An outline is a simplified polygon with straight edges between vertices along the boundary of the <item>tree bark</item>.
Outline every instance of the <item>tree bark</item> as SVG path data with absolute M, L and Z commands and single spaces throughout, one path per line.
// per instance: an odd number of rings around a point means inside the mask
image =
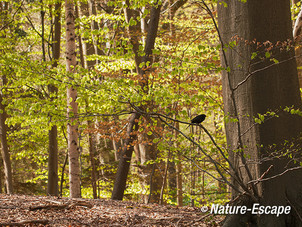
M 7 116 L 5 109 L 5 105 L 3 103 L 3 92 L 1 89 L 0 94 L 0 133 L 1 145 L 2 149 L 1 150 L 4 168 L 4 172 L 5 180 L 6 190 L 8 194 L 13 194 L 13 190 L 12 177 L 11 163 L 8 145 L 7 140 L 7 126 L 5 123 Z M 6 79 L 4 75 L 2 77 L 2 81 L 3 87 L 6 83 Z
M 2 192 L 2 169 L 0 165 L 0 195 Z M 0 163 L 2 163 L 2 159 L 0 156 Z
M 96 171 L 95 159 L 96 153 L 96 141 L 94 133 L 89 131 L 88 136 L 89 148 L 89 152 L 91 164 L 91 180 L 93 192 L 93 198 L 96 199 L 97 199 L 97 189 L 96 180 L 97 182 Z M 90 121 L 88 121 L 88 127 L 90 126 L 94 127 L 94 123 L 93 123 Z
M 296 48 L 295 49 L 296 58 L 298 69 L 298 76 L 299 80 L 300 88 L 302 88 L 302 68 L 301 70 L 302 62 L 302 49 L 301 45 L 302 41 L 302 7 L 301 5 L 301 9 L 294 24 L 293 31 L 293 35 L 295 43 Z M 293 4 L 297 2 L 295 1 L 294 1 Z
M 58 150 L 57 131 L 57 126 L 53 125 L 49 131 L 49 146 L 48 169 L 48 177 L 47 190 L 47 194 L 57 196 L 58 194 Z M 52 67 L 57 67 L 60 56 L 60 51 L 61 29 L 61 25 L 60 21 L 61 17 L 61 2 L 55 4 L 54 28 L 54 34 L 52 47 L 52 52 L 53 62 Z M 54 85 L 50 84 L 48 87 L 50 94 L 57 93 L 58 89 Z
M 69 184 L 71 198 L 77 198 L 81 197 L 80 172 L 79 156 L 78 135 L 78 124 L 77 119 L 78 105 L 76 101 L 77 97 L 77 90 L 72 86 L 67 89 L 67 113 L 69 121 L 67 125 L 68 148 L 69 158 L 69 176 L 70 186 Z M 75 31 L 75 9 L 73 0 L 66 0 L 65 5 L 66 13 L 65 11 L 66 23 L 66 63 L 67 71 L 69 75 L 71 82 L 73 81 L 72 75 L 75 71 L 75 68 L 77 64 L 76 57 L 76 46 L 75 42 L 76 38 Z
M 140 64 L 142 61 L 142 59 L 140 55 L 139 54 L 139 35 L 140 27 L 138 22 L 134 25 L 132 25 L 127 28 L 128 35 L 131 43 L 133 52 L 135 54 L 134 61 L 135 59 L 136 70 L 138 74 L 142 74 L 141 67 L 140 69 Z M 130 5 L 129 0 L 126 0 L 125 2 L 126 4 L 124 10 L 125 19 L 128 24 L 132 18 L 134 21 L 139 15 L 135 10 L 131 9 L 130 10 Z
M 297 65 L 299 67 L 298 69 L 298 73 L 300 88 L 302 88 L 302 68 L 301 70 L 302 62 L 302 45 L 301 47 L 302 39 L 302 7 L 301 5 L 301 9 L 294 24 L 293 31 L 293 35 L 295 43 L 296 48 L 295 49 Z
M 89 130 L 88 135 L 89 153 L 91 165 L 91 183 L 93 191 L 93 198 L 97 200 L 97 173 L 96 162 L 97 146 L 98 144 L 96 132 L 92 130 Z M 97 43 L 95 36 L 93 34 L 93 44 L 88 42 L 84 42 L 80 34 L 78 37 L 79 44 L 79 48 L 81 64 L 83 68 L 87 68 L 89 69 L 94 67 L 99 61 L 87 61 L 84 56 L 92 55 L 94 54 L 98 54 Z M 80 14 L 88 16 L 96 15 L 95 0 L 90 0 L 86 3 L 82 2 L 80 4 L 80 8 L 76 7 L 76 17 L 78 18 Z M 91 31 L 98 29 L 97 21 L 91 21 Z M 95 122 L 88 120 L 87 124 L 90 129 L 94 129 L 96 124 Z M 88 100 L 86 100 L 86 106 L 88 109 Z
M 131 159 L 134 148 L 133 142 L 137 139 L 136 131 L 138 130 L 138 120 L 140 116 L 140 114 L 135 112 L 136 113 L 131 114 L 128 125 L 127 130 L 127 137 L 124 144 L 125 144 L 121 155 L 120 156 L 119 163 L 116 176 L 115 179 L 114 188 L 113 190 L 111 199 L 116 200 L 122 200 L 124 195 L 124 191 L 126 188 L 126 183 L 129 170 L 130 166 Z
M 143 67 L 138 68 L 138 72 L 140 73 L 141 81 L 140 85 L 143 92 L 147 94 L 149 90 L 149 71 L 152 66 L 153 59 L 152 52 L 154 48 L 155 44 L 155 40 L 157 36 L 158 26 L 160 17 L 160 13 L 161 5 L 156 5 L 151 8 L 150 17 L 148 28 L 148 31 L 145 43 L 144 54 L 142 58 L 142 63 L 144 63 Z M 154 202 L 158 203 L 160 199 L 160 193 L 162 182 L 162 177 L 158 166 L 162 165 L 159 162 L 158 164 L 154 163 L 153 165 L 149 165 L 148 169 L 150 174 L 153 175 L 150 179 L 153 181 L 150 184 L 150 195 L 147 202 L 155 203 Z M 155 161 L 158 155 L 157 144 L 154 144 L 145 146 L 145 151 L 146 153 L 142 155 L 151 159 Z M 153 135 L 146 135 L 147 140 L 152 142 L 155 137 L 154 133 Z M 148 117 L 146 117 L 146 121 L 154 126 L 154 122 Z M 151 105 L 147 107 L 151 109 L 155 108 Z
M 239 175 L 243 176 L 241 180 L 247 185 L 256 187 L 252 181 L 259 179 L 264 173 L 266 178 L 279 176 L 270 180 L 258 182 L 256 190 L 247 191 L 241 187 L 240 191 L 245 191 L 251 196 L 242 200 L 243 204 L 249 206 L 256 201 L 265 206 L 293 205 L 293 209 L 290 215 L 279 217 L 272 215 L 262 215 L 255 217 L 232 215 L 228 216 L 224 226 L 247 226 L 247 222 L 253 225 L 253 218 L 257 218 L 257 226 L 298 226 L 302 224 L 297 215 L 301 214 L 301 197 L 299 193 L 302 189 L 301 184 L 295 184 L 291 182 L 302 182 L 302 174 L 300 169 L 282 174 L 286 169 L 297 166 L 288 156 L 278 157 L 273 155 L 273 151 L 279 154 L 288 149 L 296 158 L 301 157 L 301 138 L 302 126 L 301 117 L 284 111 L 286 107 L 301 108 L 302 104 L 300 96 L 296 65 L 292 43 L 292 27 L 290 15 L 290 1 L 258 0 L 249 0 L 245 3 L 227 0 L 227 7 L 220 5 L 218 9 L 219 28 L 223 43 L 223 50 L 221 55 L 223 66 L 229 69 L 222 74 L 223 87 L 224 109 L 225 114 L 238 120 L 226 123 L 226 132 L 231 161 Z M 277 112 L 278 116 L 266 116 L 261 124 L 256 124 L 253 117 L 259 117 L 258 114 L 265 114 L 271 111 Z M 226 50 L 227 44 L 235 39 L 237 44 L 233 47 Z M 280 62 L 275 64 L 269 55 Z M 282 50 L 282 44 L 290 50 Z M 292 149 L 292 144 L 297 150 Z M 253 53 L 258 54 L 252 57 Z M 237 195 L 233 191 L 233 196 Z
M 3 103 L 4 93 L 3 95 L 4 87 L 5 87 L 7 83 L 7 79 L 5 73 L 7 72 L 3 71 L 2 72 L 1 80 L 0 101 L 0 136 L 1 144 L 2 150 L 1 148 L 2 157 L 4 168 L 4 173 L 6 190 L 8 194 L 13 194 L 12 172 L 11 167 L 11 163 L 9 149 L 7 141 L 7 126 L 5 123 L 7 116 L 5 108 L 5 104 Z M 1 24 L 5 24 L 6 22 L 6 16 L 8 13 L 8 7 L 9 3 L 7 2 L 1 2 L 0 8 L 1 18 L 4 18 L 1 20 Z
M 157 36 L 158 25 L 159 21 L 161 5 L 157 5 L 152 7 L 151 14 L 146 41 L 143 57 L 139 56 L 139 43 L 138 32 L 141 28 L 137 24 L 133 26 L 129 26 L 128 31 L 131 43 L 133 47 L 133 51 L 135 55 L 135 59 L 136 69 L 141 78 L 140 86 L 143 92 L 146 93 L 148 92 L 148 82 L 147 67 L 141 67 L 141 63 L 145 63 L 149 62 L 151 67 L 152 63 L 152 51 L 154 48 L 155 40 Z M 121 157 L 119 162 L 118 171 L 115 179 L 114 188 L 112 195 L 112 199 L 122 200 L 126 184 L 127 176 L 132 155 L 134 149 L 134 145 L 129 143 L 129 139 L 125 141 L 124 146 L 129 149 L 126 159 Z M 126 7 L 124 11 L 126 22 L 129 23 L 131 19 L 136 18 L 136 12 L 130 8 L 130 4 L 128 0 L 126 0 Z M 140 113 L 133 113 L 130 119 L 135 119 L 140 117 Z M 134 130 L 139 129 L 136 126 Z M 159 199 L 159 192 L 158 197 Z

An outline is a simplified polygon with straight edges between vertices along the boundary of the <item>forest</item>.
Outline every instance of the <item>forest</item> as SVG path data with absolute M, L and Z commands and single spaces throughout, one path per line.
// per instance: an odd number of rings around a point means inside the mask
M 302 54 L 302 3 L 297 0 L 112 0 L 0 0 L 0 149 L 0 226 L 40 225 L 53 226 L 211 226 L 237 227 L 242 226 L 302 226 Z M 101 205 L 108 216 L 97 216 Z M 82 216 L 90 213 L 85 221 L 76 216 L 76 211 Z M 21 212 L 27 220 L 16 218 Z M 44 209 L 58 214 L 44 214 Z M 53 220 L 56 215 L 62 219 Z

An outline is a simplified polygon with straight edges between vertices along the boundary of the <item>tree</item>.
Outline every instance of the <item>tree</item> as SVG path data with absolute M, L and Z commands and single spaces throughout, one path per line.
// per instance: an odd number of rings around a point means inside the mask
M 302 72 L 301 67 L 302 63 L 302 59 L 301 52 L 302 54 L 301 41 L 302 36 L 301 38 L 302 28 L 301 30 L 302 22 L 302 7 L 299 12 L 298 15 L 294 15 L 292 16 L 297 16 L 296 20 L 294 24 L 293 31 L 293 36 L 296 47 L 295 49 L 297 65 L 298 67 L 298 74 L 300 86 L 301 89 L 302 85 Z M 292 2 L 293 7 L 298 2 L 300 1 L 294 0 Z
M 225 70 L 222 77 L 223 85 L 224 111 L 228 119 L 226 126 L 226 133 L 230 154 L 233 183 L 237 185 L 238 192 L 233 191 L 233 198 L 239 196 L 235 204 L 243 204 L 249 206 L 257 202 L 265 206 L 282 205 L 290 205 L 292 210 L 290 215 L 279 217 L 271 215 L 250 216 L 231 215 L 227 217 L 224 226 L 248 226 L 248 223 L 256 222 L 258 226 L 301 226 L 301 198 L 299 194 L 301 190 L 301 185 L 292 182 L 302 182 L 302 170 L 299 166 L 299 158 L 301 154 L 301 143 L 302 121 L 299 110 L 302 106 L 299 88 L 296 65 L 292 43 L 292 27 L 290 15 L 290 1 L 279 1 L 269 0 L 265 1 L 257 0 L 244 2 L 227 0 L 218 7 L 218 15 L 219 29 L 222 46 L 221 60 Z M 245 185 L 237 184 L 241 179 Z M 245 192 L 245 197 L 240 193 Z
M 77 117 L 78 105 L 76 101 L 77 97 L 77 91 L 73 85 L 67 87 L 67 112 L 69 120 L 67 127 L 68 144 L 69 162 L 69 172 L 70 192 L 70 197 L 75 198 L 81 197 L 80 173 L 79 158 L 78 133 L 78 126 Z M 75 9 L 73 0 L 66 0 L 65 3 L 66 33 L 66 64 L 68 75 L 72 84 L 73 80 L 72 76 L 75 71 L 77 63 L 76 56 L 76 46 L 75 42 L 76 38 L 75 31 Z
M 136 70 L 138 74 L 140 82 L 140 88 L 143 93 L 148 93 L 148 74 L 147 70 L 151 67 L 152 61 L 152 53 L 155 44 L 155 40 L 157 36 L 158 26 L 160 15 L 160 11 L 161 5 L 155 4 L 151 10 L 150 19 L 144 51 L 144 55 L 145 56 L 141 57 L 139 51 L 139 40 L 137 34 L 138 32 L 137 27 L 137 23 L 132 24 L 131 20 L 134 20 L 135 16 L 134 10 L 130 10 L 130 5 L 129 1 L 126 1 L 126 5 L 125 12 L 126 22 L 130 24 L 128 33 L 130 37 L 130 41 L 133 47 L 133 51 L 135 56 L 135 60 Z M 124 191 L 126 187 L 126 182 L 130 164 L 132 154 L 134 150 L 134 145 L 132 141 L 134 140 L 133 134 L 137 134 L 131 130 L 138 130 L 138 127 L 134 127 L 134 122 L 140 118 L 141 114 L 136 111 L 130 116 L 130 121 L 127 130 L 127 140 L 124 146 L 123 152 L 120 157 L 117 173 L 116 175 L 114 187 L 111 198 L 117 200 L 122 200 L 123 198 Z M 150 190 L 152 191 L 152 187 Z
M 4 89 L 7 84 L 7 77 L 6 79 L 7 70 L 5 66 L 1 66 L 1 80 L 0 101 L 0 130 L 1 152 L 4 166 L 4 170 L 5 180 L 6 190 L 8 194 L 12 194 L 13 192 L 12 176 L 11 163 L 9 149 L 7 139 L 7 127 L 6 123 L 7 115 L 5 108 L 4 99 Z M 8 6 L 9 4 L 6 2 L 0 2 L 0 8 L 1 24 L 2 28 L 7 28 L 6 22 L 7 24 Z
M 48 170 L 48 177 L 47 194 L 52 195 L 58 195 L 58 142 L 57 137 L 58 131 L 56 125 L 52 125 L 49 134 L 49 147 Z M 55 3 L 54 12 L 55 13 L 54 18 L 54 33 L 52 47 L 52 52 L 53 62 L 52 67 L 57 67 L 60 56 L 61 29 L 61 21 L 60 23 L 61 15 L 61 2 Z M 50 94 L 55 94 L 58 92 L 58 88 L 51 84 L 48 87 Z
M 3 102 L 3 93 L 1 90 L 0 95 L 0 133 L 2 157 L 4 166 L 5 180 L 6 190 L 8 194 L 12 194 L 13 192 L 12 175 L 11 166 L 10 155 L 7 140 L 7 126 L 5 123 L 7 116 L 4 103 Z M 5 75 L 2 75 L 2 86 L 5 86 L 6 82 L 6 78 Z M 2 71 L 2 73 L 6 73 L 4 72 Z

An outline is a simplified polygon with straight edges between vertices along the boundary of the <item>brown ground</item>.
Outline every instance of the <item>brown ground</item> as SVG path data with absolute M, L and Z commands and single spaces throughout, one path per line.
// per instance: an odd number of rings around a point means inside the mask
M 91 199 L 76 199 L 36 196 L 14 195 L 11 196 L 0 194 L 0 226 L 91 226 L 180 226 L 219 226 L 222 217 L 209 215 L 201 212 L 199 208 L 165 206 L 154 204 L 143 204 L 131 202 L 117 201 L 102 199 L 93 200 Z

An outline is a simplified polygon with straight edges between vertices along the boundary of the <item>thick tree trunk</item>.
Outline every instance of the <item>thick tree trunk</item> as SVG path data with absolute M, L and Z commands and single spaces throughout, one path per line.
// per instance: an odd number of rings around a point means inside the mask
M 80 172 L 79 156 L 78 137 L 78 124 L 77 119 L 78 105 L 76 101 L 77 97 L 77 90 L 72 86 L 67 89 L 67 112 L 69 120 L 67 127 L 68 144 L 69 160 L 69 167 L 70 195 L 72 198 L 76 198 L 81 197 Z M 76 46 L 75 42 L 76 38 L 75 31 L 75 9 L 73 0 L 66 0 L 65 5 L 66 13 L 65 11 L 66 23 L 66 60 L 67 72 L 70 73 L 70 79 L 72 82 L 72 75 L 75 71 L 75 68 L 77 64 L 76 57 Z
M 48 177 L 47 190 L 47 194 L 57 196 L 58 194 L 58 151 L 57 130 L 57 126 L 55 125 L 54 124 L 49 132 L 49 146 L 48 169 Z M 61 25 L 60 21 L 61 15 L 61 3 L 56 3 L 55 5 L 54 28 L 53 47 L 52 52 L 53 50 L 53 62 L 52 67 L 57 67 L 60 56 L 60 51 L 61 29 Z M 53 85 L 49 85 L 48 89 L 50 93 L 57 93 L 58 89 Z
M 0 195 L 2 192 L 2 169 L 0 165 Z M 0 163 L 2 163 L 2 159 L 0 156 Z
M 220 5 L 218 9 L 219 27 L 224 45 L 224 47 L 235 38 L 237 45 L 222 52 L 223 67 L 229 67 L 229 72 L 225 71 L 222 78 L 223 82 L 223 93 L 225 114 L 238 119 L 238 122 L 230 122 L 226 124 L 227 141 L 229 146 L 231 160 L 246 186 L 250 182 L 249 186 L 256 185 L 250 181 L 258 179 L 264 174 L 264 178 L 279 176 L 270 180 L 258 182 L 256 189 L 246 192 L 254 195 L 241 200 L 244 205 L 250 206 L 255 200 L 265 206 L 282 205 L 292 205 L 291 215 L 277 217 L 276 215 L 261 215 L 257 217 L 257 226 L 298 226 L 301 221 L 298 216 L 301 212 L 301 184 L 295 184 L 291 182 L 302 182 L 302 176 L 301 169 L 284 172 L 288 168 L 297 166 L 288 156 L 277 157 L 274 153 L 280 155 L 287 149 L 297 158 L 301 155 L 301 140 L 302 124 L 301 117 L 291 114 L 283 110 L 287 107 L 301 108 L 301 102 L 294 51 L 289 40 L 292 40 L 292 26 L 290 16 L 290 1 L 260 0 L 249 0 L 245 2 L 227 0 L 228 7 Z M 224 226 L 247 226 L 248 222 L 252 223 L 250 215 L 241 216 L 234 215 L 228 217 Z M 253 117 L 259 117 L 258 114 L 265 114 L 272 110 L 277 113 L 278 117 L 267 115 L 261 124 L 256 124 Z M 282 49 L 282 45 L 287 46 L 290 50 Z M 278 60 L 277 64 L 272 61 L 272 57 Z M 291 144 L 298 150 L 292 149 Z M 243 187 L 240 191 L 247 191 Z

